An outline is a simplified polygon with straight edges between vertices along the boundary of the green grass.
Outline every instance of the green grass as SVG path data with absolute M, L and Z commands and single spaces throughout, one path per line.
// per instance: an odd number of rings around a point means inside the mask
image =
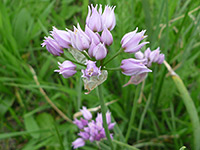
M 73 115 L 84 105 L 90 108 L 96 107 L 100 105 L 97 96 L 96 90 L 92 91 L 88 96 L 84 94 L 83 84 L 80 79 L 80 74 L 66 80 L 61 76 L 53 72 L 58 68 L 57 61 L 63 61 L 64 59 L 60 57 L 53 57 L 46 49 L 41 47 L 43 37 L 49 35 L 49 31 L 55 26 L 59 29 L 71 28 L 75 24 L 80 23 L 83 28 L 87 14 L 87 7 L 88 3 L 100 3 L 96 0 L 91 1 L 85 0 L 76 1 L 70 0 L 1 0 L 0 5 L 0 149 L 9 150 L 13 149 L 32 150 L 48 149 L 49 150 L 71 149 L 71 144 L 77 137 L 78 130 L 76 126 L 66 121 L 47 103 L 45 97 L 38 88 L 43 88 L 50 99 L 66 116 L 73 120 Z M 191 115 L 186 108 L 184 101 L 183 93 L 179 93 L 180 89 L 173 81 L 164 65 L 152 65 L 153 73 L 149 73 L 148 77 L 142 90 L 142 102 L 138 103 L 134 119 L 133 124 L 129 124 L 135 96 L 136 86 L 130 85 L 126 87 L 121 87 L 130 79 L 117 71 L 110 71 L 108 75 L 108 79 L 104 82 L 103 87 L 104 98 L 106 102 L 118 99 L 119 100 L 109 106 L 113 119 L 118 123 L 114 130 L 114 136 L 115 142 L 113 142 L 115 149 L 134 149 L 133 145 L 140 149 L 157 150 L 167 150 L 171 149 L 178 150 L 183 146 L 190 150 L 195 149 L 194 140 L 200 141 L 200 139 L 194 139 L 193 133 L 194 129 L 193 124 L 190 119 Z M 181 0 L 165 1 L 167 0 L 106 0 L 101 3 L 104 4 L 116 5 L 115 13 L 116 13 L 117 24 L 112 33 L 114 37 L 114 42 L 109 51 L 110 56 L 115 54 L 120 48 L 120 41 L 124 34 L 133 30 L 137 27 L 141 30 L 147 29 L 148 40 L 152 42 L 148 45 L 153 49 L 160 47 L 162 52 L 166 55 L 166 60 L 175 70 L 182 80 L 188 92 L 196 107 L 197 115 L 200 116 L 200 69 L 200 50 L 200 2 L 192 0 L 185 1 Z M 103 149 L 109 149 L 109 143 L 104 140 L 97 144 L 87 142 L 85 147 L 79 148 L 84 150 Z M 130 55 L 123 53 L 108 64 L 109 68 L 119 67 L 122 59 L 130 57 Z M 29 65 L 35 70 L 40 85 L 38 86 L 35 81 Z M 126 144 L 125 142 L 127 130 L 130 125 L 131 131 Z M 132 53 L 131 57 L 135 57 Z

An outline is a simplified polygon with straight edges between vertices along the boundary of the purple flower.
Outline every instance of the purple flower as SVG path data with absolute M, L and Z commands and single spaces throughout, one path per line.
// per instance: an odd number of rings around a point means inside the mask
M 81 70 L 83 74 L 82 77 L 87 78 L 89 80 L 91 76 L 97 76 L 101 75 L 101 71 L 99 66 L 99 69 L 96 65 L 96 62 L 89 60 L 86 62 L 87 68 L 85 70 Z
M 146 66 L 150 67 L 154 61 L 154 63 L 162 64 L 165 58 L 164 54 L 160 54 L 160 50 L 159 46 L 156 50 L 152 51 L 151 52 L 150 48 L 147 48 L 145 52 L 144 53 L 144 54 L 140 51 L 136 53 L 135 52 L 135 56 L 136 58 L 141 60 L 144 59 L 146 60 Z
M 131 58 L 127 59 L 122 60 L 122 62 L 120 68 L 122 69 L 122 73 L 128 76 L 132 76 L 141 74 L 147 72 L 145 73 L 149 72 L 153 72 L 151 70 L 147 68 L 144 64 L 145 60 L 138 60 Z
M 146 72 L 144 73 L 140 73 L 142 74 L 132 76 L 128 82 L 129 83 L 127 83 L 124 85 L 122 86 L 124 87 L 130 84 L 135 84 L 136 85 L 140 83 L 147 77 L 148 73 Z
M 58 62 L 60 70 L 54 70 L 54 72 L 59 72 L 59 74 L 62 74 L 64 78 L 68 78 L 74 75 L 77 71 L 74 69 L 76 69 L 76 65 L 74 64 L 70 61 L 67 60 L 65 61 L 61 64 L 62 63 Z
M 59 30 L 55 27 L 53 27 L 53 31 L 51 31 L 51 34 L 57 43 L 63 48 L 70 48 L 71 46 L 71 40 L 70 35 L 67 31 L 61 30 Z
M 124 52 L 131 53 L 135 53 L 141 49 L 142 47 L 148 43 L 150 42 L 144 42 L 140 44 L 138 43 L 142 40 L 148 36 L 144 36 L 145 30 L 141 31 L 142 32 L 137 33 L 138 28 L 135 29 L 137 30 L 128 33 L 124 35 L 121 41 L 122 47 L 123 49 L 124 47 Z
M 97 4 L 94 8 L 93 6 L 92 4 L 90 9 L 90 6 L 88 6 L 88 14 L 86 19 L 86 23 L 87 25 L 92 31 L 97 32 L 101 32 L 102 30 L 102 22 L 101 15 L 102 11 L 102 7 L 100 4 L 99 13 L 97 10 L 98 5 Z
M 100 43 L 93 48 L 93 52 L 92 52 L 94 57 L 95 57 L 96 60 L 101 60 L 105 58 L 107 54 L 107 50 L 104 44 L 105 43 Z
M 88 111 L 86 107 L 83 107 L 83 109 L 81 111 L 85 119 L 88 120 L 92 119 L 92 115 L 90 111 Z
M 85 141 L 81 138 L 76 139 L 73 143 L 72 141 L 72 144 L 73 148 L 75 149 L 81 147 L 85 145 Z
M 67 31 L 70 33 L 71 39 L 71 43 L 74 48 L 79 50 L 82 51 L 88 49 L 90 45 L 90 41 L 91 43 L 90 39 L 86 33 L 81 29 L 79 24 L 76 26 L 78 27 L 77 29 L 74 25 L 74 32 L 73 32 L 69 30 Z
M 106 138 L 106 136 L 105 131 L 103 127 L 102 114 L 100 113 L 99 112 L 95 120 L 90 120 L 84 128 L 80 128 L 79 126 L 80 125 L 75 123 L 79 128 L 80 129 L 81 129 L 79 133 L 77 134 L 82 138 L 79 138 L 75 141 L 72 144 L 74 148 L 77 148 L 85 145 L 85 141 L 88 140 L 91 142 L 95 141 L 99 141 L 104 138 Z M 111 113 L 109 112 L 107 112 L 106 115 L 107 122 L 109 130 L 113 129 L 113 128 L 115 124 L 111 122 Z M 87 107 L 83 107 L 85 112 L 90 112 L 85 108 Z M 76 119 L 75 120 L 74 122 L 78 122 L 80 120 Z M 110 135 L 113 140 L 112 134 L 110 134 Z
M 111 32 L 106 28 L 105 27 L 101 35 L 101 42 L 108 46 L 110 46 L 113 42 L 113 38 Z
M 105 25 L 107 29 L 111 30 L 110 31 L 114 29 L 112 28 L 114 28 L 116 24 L 116 20 L 114 12 L 114 10 L 116 6 L 112 7 L 108 6 L 106 6 L 102 15 L 102 21 L 103 25 Z
M 60 53 L 63 53 L 63 49 L 61 47 L 54 39 L 49 36 L 50 37 L 45 37 L 45 39 L 43 43 L 42 44 L 41 43 L 42 47 L 46 46 L 46 49 L 52 54 L 56 56 L 60 56 Z
M 100 43 L 100 37 L 98 33 L 94 33 L 86 24 L 85 30 L 85 34 L 86 33 L 92 42 L 93 39 L 93 41 L 96 45 Z
M 88 53 L 90 57 L 94 57 L 93 53 L 93 49 L 97 46 L 93 40 L 93 38 L 90 46 L 88 50 Z

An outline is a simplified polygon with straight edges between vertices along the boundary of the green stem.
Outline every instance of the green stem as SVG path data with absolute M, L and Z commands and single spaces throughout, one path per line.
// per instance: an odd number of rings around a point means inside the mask
M 136 90 L 135 93 L 134 101 L 132 109 L 131 116 L 129 123 L 128 128 L 125 139 L 126 143 L 128 141 L 131 131 L 132 125 L 134 121 L 137 108 L 138 101 L 138 97 L 140 89 L 140 86 L 138 85 Z
M 80 52 L 89 60 L 92 59 L 87 55 L 89 54 L 87 54 L 83 51 Z
M 120 71 L 122 69 L 119 67 L 115 68 L 102 68 L 102 70 L 106 70 L 115 71 Z
M 65 57 L 66 59 L 72 62 L 85 67 L 86 65 L 83 64 L 71 59 L 66 56 Z
M 105 62 L 103 65 L 104 66 L 114 59 L 116 57 L 121 53 L 123 52 L 123 51 L 122 47 L 118 52 Z
M 115 140 L 113 140 L 113 142 L 124 147 L 128 148 L 132 150 L 139 150 L 139 149 L 133 146 L 131 146 L 125 143 Z
M 103 121 L 103 125 L 106 135 L 107 138 L 110 144 L 111 149 L 113 150 L 114 149 L 110 135 L 110 134 L 107 123 L 106 118 L 106 107 L 103 97 L 102 89 L 102 85 L 100 85 L 97 87 L 98 91 L 99 97 L 101 108 L 102 115 Z

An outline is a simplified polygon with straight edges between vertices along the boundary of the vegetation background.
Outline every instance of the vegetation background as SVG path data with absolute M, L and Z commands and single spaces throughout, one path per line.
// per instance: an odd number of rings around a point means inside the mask
M 41 88 L 45 91 L 51 101 L 67 116 L 72 119 L 74 114 L 84 105 L 90 108 L 99 106 L 99 101 L 94 90 L 88 95 L 84 94 L 83 84 L 80 78 L 80 74 L 66 80 L 60 75 L 53 71 L 58 68 L 57 61 L 63 61 L 64 59 L 60 57 L 53 57 L 46 49 L 41 47 L 43 37 L 48 35 L 53 26 L 63 30 L 66 28 L 72 29 L 72 25 L 76 25 L 79 22 L 83 28 L 87 14 L 87 7 L 89 3 L 107 5 L 116 5 L 115 13 L 116 13 L 117 24 L 115 28 L 112 32 L 114 37 L 114 42 L 109 51 L 110 55 L 115 54 L 120 47 L 120 40 L 124 34 L 133 30 L 137 27 L 141 30 L 147 29 L 148 40 L 152 43 L 148 44 L 153 50 L 159 46 L 161 50 L 166 56 L 166 61 L 172 66 L 183 81 L 196 107 L 196 111 L 200 114 L 200 20 L 200 1 L 195 0 L 107 0 L 103 1 L 91 0 L 0 0 L 0 150 L 40 150 L 44 149 L 51 150 L 67 150 L 72 149 L 71 144 L 77 137 L 78 130 L 76 126 L 62 118 L 47 102 L 45 95 L 42 91 Z M 153 71 L 146 80 L 144 86 L 140 92 L 140 97 L 128 144 L 133 145 L 141 149 L 150 150 L 178 150 L 184 145 L 189 149 L 194 149 L 193 127 L 182 97 L 164 65 L 156 65 L 152 67 Z M 108 106 L 118 126 L 114 130 L 114 139 L 122 141 L 126 133 L 136 91 L 136 85 L 130 85 L 123 88 L 122 85 L 128 81 L 129 77 L 124 76 L 120 71 L 116 72 L 110 72 L 107 80 L 103 85 L 104 98 L 106 102 L 118 100 Z M 99 145 L 88 143 L 80 149 L 87 150 L 101 149 L 107 150 L 107 141 L 102 141 Z M 110 65 L 110 67 L 115 67 L 119 66 L 122 59 L 128 56 L 126 53 L 116 58 Z M 124 149 L 122 147 L 115 145 L 116 149 Z M 40 84 L 36 83 L 36 76 Z

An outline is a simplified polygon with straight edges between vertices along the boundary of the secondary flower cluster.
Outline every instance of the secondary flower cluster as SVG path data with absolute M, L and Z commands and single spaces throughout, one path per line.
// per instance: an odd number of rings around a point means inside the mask
M 96 119 L 94 120 L 92 120 L 92 114 L 88 111 L 86 107 L 83 107 L 83 109 L 81 111 L 83 115 L 84 119 L 82 117 L 80 120 L 76 119 L 74 121 L 74 125 L 75 123 L 80 130 L 81 131 L 77 134 L 81 137 L 77 139 L 72 143 L 74 149 L 81 147 L 85 145 L 85 141 L 88 140 L 92 142 L 95 141 L 99 141 L 102 139 L 106 138 L 106 136 L 105 131 L 103 127 L 102 114 L 100 113 L 98 113 Z M 106 119 L 108 126 L 109 130 L 112 130 L 115 124 L 116 123 L 111 123 L 111 114 L 112 113 L 108 112 L 106 114 Z M 112 138 L 112 133 L 111 136 L 110 134 L 111 138 Z
M 137 33 L 138 28 L 136 28 L 136 30 L 125 35 L 124 36 L 121 41 L 122 47 L 123 49 L 124 47 L 124 51 L 130 53 L 135 53 L 135 57 L 136 59 L 131 58 L 122 60 L 120 68 L 122 69 L 122 72 L 124 75 L 131 76 L 131 78 L 128 83 L 123 86 L 126 86 L 130 84 L 138 84 L 144 80 L 147 76 L 148 72 L 153 72 L 147 67 L 151 67 L 151 66 L 153 62 L 155 63 L 162 64 L 164 60 L 164 54 L 160 54 L 160 48 L 155 49 L 157 50 L 151 51 L 150 48 L 147 48 L 143 54 L 140 50 L 140 49 L 149 42 L 144 42 L 138 45 L 139 42 L 147 36 L 144 36 L 145 31 L 140 31 L 142 32 Z

